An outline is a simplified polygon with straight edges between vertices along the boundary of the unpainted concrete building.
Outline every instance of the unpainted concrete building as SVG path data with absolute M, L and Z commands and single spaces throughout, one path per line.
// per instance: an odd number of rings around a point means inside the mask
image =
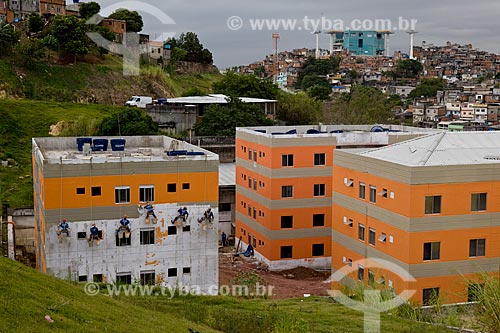
M 146 136 L 119 138 L 88 138 L 80 141 L 79 148 L 75 138 L 33 138 L 33 162 L 35 201 L 35 243 L 38 269 L 58 277 L 81 281 L 94 281 L 130 283 L 134 282 L 190 286 L 198 286 L 202 292 L 210 292 L 213 285 L 218 286 L 218 156 L 198 147 L 163 136 Z M 131 223 L 130 234 L 117 231 L 120 219 L 126 213 Z M 180 207 L 187 207 L 189 215 L 185 223 L 172 224 Z M 155 224 L 138 205 L 144 206 L 148 202 L 152 202 L 157 219 Z M 70 225 L 69 236 L 58 234 L 58 226 L 65 217 Z M 90 228 L 93 223 L 99 230 L 99 240 L 90 240 Z M 212 224 L 202 218 L 209 207 L 215 215 Z M 108 151 L 108 140 L 113 148 Z

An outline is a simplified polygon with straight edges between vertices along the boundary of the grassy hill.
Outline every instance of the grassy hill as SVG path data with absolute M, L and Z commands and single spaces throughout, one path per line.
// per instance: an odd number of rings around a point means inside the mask
M 0 331 L 5 332 L 169 332 L 188 332 L 189 328 L 202 332 L 215 332 L 208 327 L 196 324 L 180 317 L 174 312 L 166 313 L 136 305 L 131 304 L 125 300 L 119 300 L 103 295 L 91 297 L 85 294 L 82 287 L 70 282 L 56 279 L 4 258 L 0 258 Z M 51 324 L 43 318 L 48 315 L 55 321 Z
M 122 108 L 103 105 L 89 104 L 61 103 L 11 99 L 0 99 L 0 161 L 9 161 L 9 167 L 0 166 L 0 202 L 6 202 L 13 208 L 33 205 L 32 173 L 31 158 L 31 138 L 49 136 L 50 126 L 62 121 L 75 124 L 75 130 L 78 135 L 84 135 L 104 117 Z
M 269 332 L 273 333 L 332 332 L 363 332 L 363 315 L 331 302 L 328 298 L 313 298 L 277 301 L 269 300 L 248 300 L 226 297 L 177 297 L 172 300 L 162 297 L 143 297 L 139 296 L 114 298 L 105 295 L 87 296 L 83 290 L 83 285 L 54 278 L 4 258 L 0 258 L 0 331 L 11 332 L 178 332 L 188 332 L 188 328 L 203 333 L 219 331 L 228 332 Z M 382 315 L 381 332 L 448 332 L 440 327 L 414 323 L 400 319 L 394 316 Z M 55 321 L 51 324 L 43 318 L 48 315 Z
M 96 103 L 114 105 L 122 105 L 131 95 L 143 95 L 155 97 L 174 97 L 179 96 L 195 86 L 205 93 L 210 93 L 212 84 L 222 76 L 217 73 L 187 74 L 183 75 L 173 73 L 170 75 L 157 66 L 142 65 L 140 76 L 123 76 L 122 58 L 112 55 L 106 55 L 103 59 L 90 57 L 86 63 L 63 65 L 48 62 L 38 63 L 31 68 L 27 68 L 18 63 L 17 59 L 5 57 L 0 58 L 0 97 L 10 97 L 62 102 Z

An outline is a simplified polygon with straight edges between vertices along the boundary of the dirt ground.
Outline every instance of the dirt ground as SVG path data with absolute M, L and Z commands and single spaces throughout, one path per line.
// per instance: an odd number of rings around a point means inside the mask
M 255 272 L 266 281 L 267 285 L 274 286 L 272 299 L 283 299 L 304 297 L 304 293 L 317 296 L 327 296 L 327 290 L 331 284 L 325 282 L 330 276 L 330 271 L 317 271 L 304 267 L 300 267 L 290 270 L 275 272 L 269 272 L 265 266 L 260 264 L 257 260 L 240 256 L 233 261 L 233 256 L 229 248 L 224 248 L 223 253 L 219 253 L 219 285 L 231 285 L 231 280 L 240 272 Z

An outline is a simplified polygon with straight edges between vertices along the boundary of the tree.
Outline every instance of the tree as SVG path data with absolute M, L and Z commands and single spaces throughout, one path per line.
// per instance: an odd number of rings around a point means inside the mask
M 45 56 L 45 46 L 41 40 L 34 38 L 30 39 L 26 39 L 22 41 L 16 47 L 16 52 L 19 56 L 20 59 L 24 66 L 31 68 L 34 64 Z
M 397 77 L 406 78 L 414 78 L 418 76 L 423 70 L 423 66 L 420 62 L 416 60 L 409 59 L 407 60 L 399 60 L 396 66 L 396 68 L 395 72 L 397 76 Z
M 301 85 L 303 90 L 306 90 L 314 86 L 320 86 L 328 88 L 330 87 L 330 85 L 326 79 L 325 77 L 321 77 L 313 74 L 314 75 L 308 75 L 304 77 L 303 77 Z
M 99 127 L 99 135 L 110 136 L 116 136 L 121 135 L 125 136 L 146 135 L 154 135 L 158 133 L 158 124 L 153 121 L 151 117 L 146 114 L 143 110 L 136 108 L 127 108 L 115 114 L 103 120 Z
M 119 9 L 112 13 L 109 17 L 109 18 L 119 20 L 126 20 L 127 32 L 136 32 L 136 33 L 141 31 L 143 27 L 143 20 L 141 15 L 136 11 L 130 11 L 126 9 Z
M 44 23 L 41 17 L 38 13 L 31 13 L 28 18 L 28 29 L 30 33 L 37 33 L 42 31 L 44 27 Z
M 202 136 L 235 136 L 236 127 L 263 126 L 269 126 L 274 123 L 266 117 L 265 113 L 258 105 L 241 102 L 237 96 L 227 98 L 229 99 L 228 104 L 224 105 L 215 104 L 208 107 L 198 123 L 194 127 L 196 134 Z
M 375 88 L 354 85 L 350 93 L 344 94 L 334 101 L 330 109 L 326 111 L 325 118 L 326 122 L 337 124 L 350 124 L 354 125 L 361 124 L 369 124 L 386 123 L 392 116 L 391 112 L 392 102 L 379 90 Z
M 328 59 L 317 59 L 310 57 L 305 61 L 304 65 L 300 71 L 298 77 L 296 85 L 297 88 L 305 90 L 317 84 L 323 85 L 315 79 L 321 76 L 325 77 L 328 74 L 338 71 L 340 60 L 340 58 L 336 57 L 332 57 Z M 323 79 L 327 84 L 326 79 Z M 306 80 L 306 82 L 302 81 Z
M 0 21 L 0 55 L 6 54 L 10 53 L 12 49 L 19 41 L 19 35 L 20 34 L 15 31 L 13 26 L 9 24 L 2 24 Z
M 417 98 L 422 96 L 427 97 L 435 97 L 438 90 L 444 90 L 445 86 L 444 80 L 438 78 L 436 79 L 424 79 L 417 85 L 416 89 L 409 94 L 409 98 Z
M 82 2 L 79 6 L 79 14 L 82 19 L 87 20 L 89 19 L 100 12 L 101 8 L 99 4 L 95 2 L 90 2 L 86 3 Z
M 61 50 L 65 53 L 73 55 L 75 63 L 78 55 L 86 55 L 89 51 L 89 41 L 86 35 L 87 30 L 87 26 L 84 21 L 74 16 L 68 16 L 66 17 L 57 15 L 53 20 L 52 33 L 56 40 Z
M 213 57 L 212 53 L 201 44 L 198 37 L 195 33 L 191 32 L 187 32 L 180 35 L 179 39 L 172 38 L 167 41 L 171 46 L 172 52 L 172 59 L 174 60 L 192 62 L 196 62 L 204 64 L 213 64 Z
M 315 100 L 306 95 L 305 93 L 291 94 L 283 92 L 279 92 L 278 97 L 278 103 L 277 116 L 279 120 L 284 121 L 288 126 L 297 125 L 308 125 L 317 123 L 320 117 L 321 102 Z
M 213 84 L 213 89 L 215 93 L 219 93 L 231 96 L 248 97 L 268 99 L 276 99 L 279 88 L 269 80 L 264 80 L 252 75 L 241 75 L 229 72 L 223 76 L 223 79 Z
M 312 98 L 319 100 L 328 100 L 332 91 L 331 87 L 326 87 L 322 85 L 314 85 L 307 90 L 307 94 Z

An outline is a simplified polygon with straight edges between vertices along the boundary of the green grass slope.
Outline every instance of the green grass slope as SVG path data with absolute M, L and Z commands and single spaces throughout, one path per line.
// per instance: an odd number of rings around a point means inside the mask
M 142 65 L 140 76 L 129 76 L 123 75 L 122 59 L 112 55 L 107 55 L 102 59 L 93 59 L 96 63 L 80 63 L 68 65 L 61 65 L 48 62 L 37 63 L 30 68 L 24 67 L 18 63 L 18 59 L 11 57 L 0 57 L 0 98 L 5 96 L 38 100 L 62 102 L 79 102 L 115 105 L 122 105 L 131 95 L 143 95 L 155 97 L 177 97 L 194 87 L 198 88 L 205 93 L 211 93 L 212 83 L 220 79 L 222 75 L 215 73 L 183 74 L 168 74 L 158 66 Z
M 66 281 L 60 280 L 38 272 L 19 263 L 0 257 L 0 331 L 5 332 L 183 332 L 187 333 L 189 328 L 201 332 L 216 332 L 209 328 L 189 321 L 178 316 L 177 311 L 166 313 L 131 304 L 125 300 L 119 300 L 103 295 L 89 296 L 84 293 L 82 286 Z M 43 318 L 48 315 L 55 321 L 51 324 Z
M 85 135 L 87 130 L 107 115 L 108 115 L 121 109 L 117 107 L 91 104 L 59 103 L 10 99 L 0 99 L 0 160 L 13 160 L 12 165 L 8 167 L 0 166 L 0 202 L 8 203 L 13 208 L 33 205 L 32 173 L 31 158 L 31 138 L 49 136 L 50 126 L 56 124 L 60 121 L 73 122 L 80 127 L 78 135 Z
M 186 332 L 190 329 L 203 333 L 219 331 L 240 333 L 251 332 L 291 333 L 320 332 L 363 332 L 363 315 L 334 303 L 326 298 L 311 298 L 291 300 L 250 300 L 227 297 L 177 297 L 171 300 L 166 297 L 119 297 L 113 298 L 105 295 L 89 296 L 84 293 L 83 285 L 54 278 L 4 258 L 0 259 L 0 331 L 5 332 Z M 394 316 L 382 315 L 381 332 L 449 332 L 439 327 L 407 321 Z M 44 319 L 47 315 L 54 319 L 52 324 Z

